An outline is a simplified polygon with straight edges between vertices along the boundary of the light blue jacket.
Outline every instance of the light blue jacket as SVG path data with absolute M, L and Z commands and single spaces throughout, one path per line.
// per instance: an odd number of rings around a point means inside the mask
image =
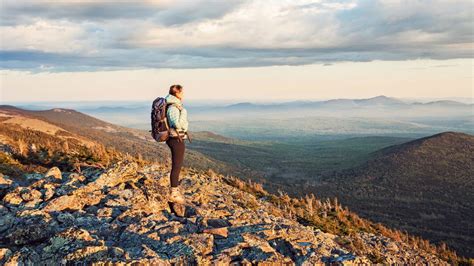
M 170 94 L 168 94 L 165 98 L 166 102 L 169 104 L 174 104 L 178 105 L 182 107 L 182 111 L 176 106 L 172 105 L 168 107 L 167 113 L 167 117 L 168 121 L 170 127 L 175 128 L 179 131 L 187 132 L 188 130 L 187 110 L 183 107 L 181 100 L 174 96 Z

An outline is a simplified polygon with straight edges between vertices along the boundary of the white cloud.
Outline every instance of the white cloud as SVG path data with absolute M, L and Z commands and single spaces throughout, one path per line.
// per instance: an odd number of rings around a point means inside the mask
M 87 47 L 81 38 L 84 34 L 84 31 L 81 26 L 64 21 L 53 21 L 39 20 L 31 24 L 25 25 L 3 26 L 0 27 L 2 41 L 0 45 L 2 50 L 37 50 L 47 52 L 65 53 L 86 51 L 86 47 L 88 50 L 92 47 Z
M 329 47 L 338 42 L 337 30 L 338 22 L 335 18 L 333 13 L 320 13 L 316 11 L 324 8 L 296 8 L 292 5 L 283 1 L 254 1 L 244 5 L 239 9 L 218 19 L 202 21 L 170 28 L 161 26 L 150 27 L 143 33 L 130 42 L 139 47 L 197 47 L 214 46 L 238 48 L 259 49 L 300 48 L 312 48 Z M 347 7 L 341 6 L 337 8 L 331 8 L 337 10 Z
M 190 1 L 152 1 L 130 2 L 90 1 L 73 2 L 61 1 L 34 1 L 19 2 L 7 0 L 2 6 L 1 47 L 2 62 L 0 68 L 40 68 L 44 65 L 53 66 L 58 70 L 124 68 L 148 67 L 153 68 L 170 67 L 181 68 L 234 67 L 270 65 L 295 65 L 321 62 L 387 60 L 401 60 L 421 58 L 441 59 L 458 58 L 473 58 L 472 2 L 468 0 L 397 1 L 391 0 L 350 0 L 346 1 L 326 0 L 313 1 L 293 0 L 214 1 L 210 0 Z

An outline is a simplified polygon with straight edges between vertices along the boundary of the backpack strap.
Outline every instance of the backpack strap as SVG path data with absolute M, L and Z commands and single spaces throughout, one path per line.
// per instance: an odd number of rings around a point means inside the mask
M 189 136 L 188 132 L 185 133 L 190 144 L 192 142 L 191 139 L 190 134 Z
M 172 106 L 174 106 L 180 110 L 182 109 L 181 106 L 177 105 L 179 104 L 173 103 L 169 103 L 171 104 L 166 103 L 166 112 L 168 108 Z
M 170 128 L 167 115 L 168 108 L 172 105 L 173 105 L 175 104 L 170 104 L 166 103 L 165 110 L 165 115 L 163 121 L 164 119 L 165 125 L 167 130 L 171 129 Z
M 181 112 L 182 109 L 181 106 L 175 103 L 168 104 L 167 102 L 166 109 L 166 114 L 167 112 L 167 111 L 170 106 L 174 106 L 178 108 Z M 181 136 L 177 130 L 176 131 L 177 137 L 180 142 L 184 141 L 183 140 Z M 166 116 L 165 115 L 167 129 L 169 130 L 169 126 L 167 118 L 167 113 Z

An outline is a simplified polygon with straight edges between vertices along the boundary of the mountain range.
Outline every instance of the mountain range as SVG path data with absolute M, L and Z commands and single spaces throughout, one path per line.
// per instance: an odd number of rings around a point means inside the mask
M 473 105 L 454 101 L 412 102 L 384 96 L 378 96 L 373 98 L 361 99 L 337 99 L 322 101 L 299 101 L 270 103 L 260 103 L 244 102 L 232 104 L 220 103 L 195 105 L 185 101 L 193 131 L 209 131 L 234 138 L 251 140 L 282 139 L 292 136 L 306 137 L 317 135 L 345 136 L 378 135 L 423 136 L 445 131 L 458 131 L 470 133 L 474 133 Z M 90 106 L 80 111 L 109 122 L 138 129 L 146 129 L 150 127 L 148 119 L 150 112 L 150 103 L 141 103 L 134 106 L 126 105 Z
M 385 124 L 393 124 L 405 133 L 425 134 L 446 131 L 460 131 L 474 133 L 473 105 L 449 100 L 442 100 L 427 102 L 408 101 L 401 99 L 383 96 L 364 99 L 337 99 L 318 101 L 269 102 L 265 103 L 248 102 L 232 103 L 211 101 L 205 102 L 184 101 L 189 113 L 189 118 L 194 127 L 194 131 L 201 131 L 208 130 L 223 135 L 242 138 L 250 134 L 242 134 L 239 130 L 251 131 L 262 120 L 272 125 L 276 132 L 280 130 L 278 126 L 283 124 L 295 127 L 292 122 L 303 118 L 307 119 L 318 118 L 318 121 L 310 121 L 299 129 L 304 130 L 306 126 L 311 126 L 311 130 L 298 133 L 307 135 L 315 133 L 320 134 L 326 134 L 323 128 L 317 128 L 319 121 L 326 123 L 333 122 L 337 124 L 330 134 L 347 134 L 343 131 L 338 133 L 338 128 L 343 129 L 349 127 L 355 131 L 365 134 L 378 134 L 382 132 L 373 132 L 365 128 L 363 123 L 358 123 L 357 118 L 378 124 L 382 119 Z M 140 129 L 149 129 L 148 119 L 150 114 L 151 102 L 145 102 L 125 103 L 121 102 L 76 104 L 69 104 L 77 107 L 78 111 L 115 124 Z M 213 125 L 217 123 L 224 123 L 229 120 L 241 125 L 238 129 L 226 130 L 229 125 L 221 126 Z M 25 108 L 37 109 L 41 107 L 28 104 L 24 104 Z M 262 132 L 258 131 L 248 137 L 253 138 Z M 395 125 L 401 123 L 405 126 Z M 286 131 L 284 135 L 288 135 Z
M 472 113 L 474 105 L 452 101 L 437 101 L 424 103 L 418 102 L 407 102 L 394 98 L 383 96 L 379 96 L 365 99 L 335 99 L 323 101 L 296 101 L 290 102 L 261 104 L 246 102 L 223 106 L 211 107 L 197 107 L 191 110 L 196 120 L 218 119 L 224 117 L 240 118 L 249 115 L 253 117 L 270 118 L 291 118 L 312 116 L 347 117 L 400 118 L 433 117 L 447 117 L 454 116 L 465 117 L 470 113 Z
M 260 184 L 217 173 L 212 170 L 184 168 L 180 183 L 188 203 L 182 207 L 168 204 L 169 167 L 161 162 L 154 162 L 119 151 L 118 147 L 129 143 L 125 140 L 119 143 L 118 138 L 132 138 L 131 145 L 138 145 L 133 132 L 91 119 L 71 110 L 57 109 L 41 112 L 32 112 L 2 105 L 0 109 L 0 264 L 81 264 L 104 263 L 181 264 L 288 264 L 292 265 L 393 263 L 400 264 L 442 264 L 467 262 L 443 245 L 435 246 L 423 239 L 370 222 L 345 208 L 336 199 L 322 200 L 310 195 L 300 198 L 294 198 L 285 193 L 270 194 Z M 232 141 L 206 132 L 206 138 L 222 141 Z M 93 134 L 97 129 L 105 134 Z
M 470 254 L 469 246 L 472 240 L 465 230 L 470 228 L 472 208 L 472 178 L 469 171 L 472 167 L 472 135 L 450 132 L 380 150 L 374 153 L 367 163 L 326 179 L 321 183 L 305 182 L 301 188 L 297 183 L 292 191 L 288 191 L 289 195 L 307 200 L 306 195 L 314 193 L 320 197 L 337 197 L 339 201 L 355 210 L 364 217 L 426 237 L 437 242 L 441 240 L 465 254 Z M 31 188 L 31 180 L 42 176 L 34 173 L 46 173 L 49 168 L 57 166 L 68 176 L 72 173 L 96 169 L 102 173 L 119 169 L 111 164 L 119 158 L 137 158 L 139 164 L 147 161 L 146 165 L 155 163 L 162 169 L 169 158 L 166 149 L 152 140 L 148 132 L 114 125 L 69 109 L 55 109 L 43 111 L 29 111 L 10 106 L 0 106 L 0 134 L 2 157 L 0 172 L 17 185 L 2 187 L 3 195 L 17 186 Z M 187 151 L 187 165 L 199 171 L 212 170 L 223 173 L 251 175 L 255 169 L 242 169 L 238 166 L 195 149 Z M 293 217 L 298 223 L 306 225 L 323 219 L 325 224 L 317 223 L 319 228 L 340 236 L 348 233 L 341 224 L 348 223 L 341 217 L 336 216 L 311 216 L 310 220 L 304 213 Z M 197 132 L 193 134 L 197 141 L 207 141 L 206 143 L 227 143 L 235 145 L 248 145 L 253 143 L 221 136 L 210 132 Z M 434 252 L 430 245 L 415 237 L 405 239 L 417 243 L 417 247 Z M 388 230 L 392 238 L 403 241 L 403 235 L 387 229 L 369 229 L 373 233 Z M 376 256 L 365 253 L 369 260 L 376 261 L 384 257 L 385 250 Z M 271 196 L 260 187 L 255 192 L 263 198 Z M 91 172 L 87 180 L 94 180 L 99 172 Z M 450 254 L 448 249 L 442 244 L 435 250 L 440 253 L 440 247 Z M 360 238 L 348 240 L 354 247 Z M 45 201 L 32 209 L 49 204 Z M 337 226 L 331 224 L 330 219 L 336 219 Z M 14 216 L 20 215 L 11 206 Z M 420 171 L 427 171 L 425 176 L 419 175 Z M 417 227 L 417 219 L 424 222 Z M 295 195 L 294 190 L 305 193 Z M 355 232 L 362 230 L 360 224 Z M 437 202 L 437 195 L 443 195 Z M 420 216 L 412 219 L 414 213 Z M 156 175 L 166 175 L 157 171 Z M 427 210 L 420 213 L 420 208 Z M 81 181 L 82 186 L 88 183 Z M 364 223 L 372 224 L 365 219 Z M 209 175 L 204 172 L 199 175 Z
M 227 109 L 250 108 L 248 107 L 261 108 L 273 108 L 288 107 L 292 106 L 297 107 L 339 107 L 343 106 L 349 108 L 357 106 L 361 107 L 366 106 L 385 106 L 402 105 L 407 106 L 412 104 L 407 102 L 393 98 L 381 95 L 375 97 L 364 99 L 334 99 L 322 101 L 296 101 L 280 103 L 268 104 L 254 104 L 249 102 L 239 103 L 223 107 L 221 108 Z M 423 104 L 421 103 L 412 103 L 415 104 Z M 459 103 L 460 105 L 464 105 L 463 103 Z

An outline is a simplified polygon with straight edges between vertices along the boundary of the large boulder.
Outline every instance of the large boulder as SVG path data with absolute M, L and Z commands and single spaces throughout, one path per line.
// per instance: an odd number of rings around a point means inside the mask
M 26 188 L 22 187 L 16 187 L 15 189 L 6 194 L 3 198 L 3 202 L 6 204 L 16 206 L 20 205 L 23 201 L 23 199 L 21 196 L 21 191 Z
M 45 177 L 46 178 L 51 178 L 55 179 L 59 181 L 62 181 L 62 174 L 59 168 L 57 167 L 52 167 L 46 172 Z
M 48 239 L 54 234 L 54 230 L 53 226 L 44 216 L 38 215 L 30 216 L 18 217 L 15 222 L 13 228 L 9 230 L 9 233 L 7 234 L 7 238 L 10 244 L 18 246 L 19 245 L 33 244 L 41 242 Z

